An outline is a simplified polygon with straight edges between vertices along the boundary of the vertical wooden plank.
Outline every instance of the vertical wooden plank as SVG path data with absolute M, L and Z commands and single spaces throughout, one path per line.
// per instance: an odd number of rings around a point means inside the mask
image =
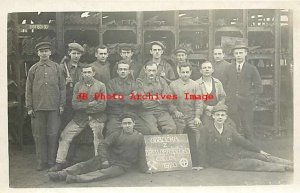
M 99 24 L 98 28 L 99 38 L 99 44 L 102 45 L 103 43 L 103 12 L 100 12 L 99 15 Z
M 140 50 L 140 54 L 138 58 L 139 63 L 142 64 L 143 64 L 144 58 L 144 34 L 143 17 L 144 17 L 143 12 L 139 11 L 136 14 L 137 24 L 137 43 L 140 47 L 139 46 Z
M 274 127 L 279 134 L 280 130 L 280 80 L 281 75 L 280 58 L 281 35 L 280 26 L 280 10 L 276 9 L 278 10 L 275 10 L 275 61 L 274 72 L 275 70 L 274 77 L 274 97 L 275 101 L 274 112 Z
M 174 12 L 174 24 L 175 32 L 174 30 L 175 34 L 174 33 L 175 40 L 175 48 L 177 48 L 179 44 L 179 11 L 177 10 L 175 11 Z
M 288 78 L 289 82 L 288 81 L 289 89 L 289 104 L 288 108 L 291 108 L 287 111 L 289 112 L 287 116 L 289 116 L 291 121 L 291 126 L 293 129 L 293 99 L 294 101 L 293 94 L 293 68 L 294 64 L 293 55 L 293 11 L 291 8 L 288 12 L 288 17 L 289 35 L 289 40 L 288 53 L 288 59 L 287 64 L 289 68 L 288 74 Z
M 289 56 L 288 58 L 289 58 L 288 64 L 292 64 L 293 62 L 293 10 L 290 9 L 288 12 L 288 18 L 289 34 L 289 49 L 288 47 L 289 54 L 288 52 Z
M 209 61 L 213 61 L 213 49 L 215 45 L 215 24 L 214 19 L 215 21 L 214 14 L 214 10 L 209 10 L 209 38 L 208 51 L 208 55 Z
M 17 128 L 16 129 L 16 136 L 17 142 L 21 150 L 23 147 L 23 124 L 24 120 L 23 113 L 23 109 L 22 90 L 23 90 L 21 86 L 21 63 L 19 50 L 19 40 L 18 35 L 19 31 L 18 27 L 18 13 L 9 13 L 8 16 L 8 21 L 12 21 L 13 23 L 13 37 L 14 47 L 17 51 L 10 57 L 6 57 L 11 59 L 11 60 L 6 62 L 11 62 L 11 64 L 15 70 L 15 81 L 17 85 L 17 99 L 18 103 L 17 110 L 17 115 L 18 121 L 15 123 Z
M 57 44 L 58 48 L 57 49 L 58 52 L 57 52 L 59 56 L 59 58 L 62 58 L 64 53 L 65 53 L 64 46 L 64 36 L 65 32 L 64 27 L 64 13 L 62 12 L 56 12 L 56 34 Z
M 243 37 L 248 39 L 248 10 L 244 9 L 243 10 Z

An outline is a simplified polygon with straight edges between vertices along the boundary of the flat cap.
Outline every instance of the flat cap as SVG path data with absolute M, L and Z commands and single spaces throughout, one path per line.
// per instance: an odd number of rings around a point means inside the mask
M 75 50 L 83 53 L 84 51 L 84 49 L 80 44 L 76 43 L 69 43 L 68 46 L 70 50 Z
M 150 42 L 151 47 L 154 45 L 159 45 L 163 50 L 167 48 L 166 47 L 162 42 L 158 41 L 154 41 Z
M 222 105 L 217 105 L 213 107 L 212 112 L 213 113 L 220 111 L 223 111 L 227 112 L 228 111 L 228 107 L 226 105 L 220 104 Z
M 126 118 L 130 118 L 134 121 L 135 121 L 137 117 L 136 114 L 129 112 L 125 113 L 124 113 L 119 116 L 119 121 L 122 122 L 122 120 Z
M 51 49 L 52 45 L 50 42 L 41 42 L 37 44 L 36 43 L 35 49 L 38 50 L 47 49 Z
M 133 44 L 125 43 L 120 43 L 119 46 L 119 51 L 124 50 L 129 50 L 134 51 L 135 50 L 135 46 Z
M 189 50 L 183 47 L 180 47 L 176 48 L 173 52 L 174 54 L 181 53 L 189 54 Z
M 248 50 L 248 46 L 245 44 L 236 44 L 232 49 L 232 51 L 236 49 L 244 49 Z

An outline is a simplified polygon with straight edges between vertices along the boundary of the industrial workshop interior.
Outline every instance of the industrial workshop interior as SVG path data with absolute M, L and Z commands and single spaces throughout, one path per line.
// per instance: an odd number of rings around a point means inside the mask
M 64 56 L 68 54 L 68 44 L 73 43 L 79 43 L 85 49 L 80 59 L 82 63 L 90 64 L 96 60 L 95 49 L 98 45 L 106 45 L 108 49 L 108 63 L 114 64 L 122 59 L 118 51 L 118 46 L 123 43 L 133 44 L 136 48 L 133 57 L 141 65 L 152 59 L 149 51 L 152 41 L 161 41 L 166 47 L 162 56 L 169 64 L 174 65 L 176 58 L 173 51 L 178 47 L 183 46 L 189 49 L 188 61 L 199 68 L 204 61 L 214 61 L 213 50 L 215 46 L 222 45 L 226 62 L 233 63 L 235 58 L 231 50 L 237 41 L 248 45 L 247 62 L 256 67 L 261 78 L 263 91 L 255 100 L 253 124 L 255 143 L 272 155 L 293 160 L 293 34 L 293 10 L 279 9 L 212 9 L 208 10 L 176 10 L 154 11 L 108 12 L 23 12 L 9 13 L 7 23 L 7 69 L 8 111 L 9 167 L 9 184 L 11 188 L 105 187 L 194 186 L 264 185 L 293 184 L 293 173 L 234 171 L 224 170 L 210 167 L 200 170 L 161 172 L 149 175 L 133 170 L 117 178 L 84 184 L 76 184 L 54 183 L 47 178 L 46 171 L 41 172 L 35 171 L 35 143 L 32 135 L 31 122 L 25 106 L 25 95 L 26 81 L 29 69 L 40 60 L 35 47 L 38 42 L 50 42 L 52 46 L 50 60 L 60 64 Z M 85 129 L 72 141 L 68 155 L 76 163 L 88 159 L 93 156 L 93 132 L 89 129 Z

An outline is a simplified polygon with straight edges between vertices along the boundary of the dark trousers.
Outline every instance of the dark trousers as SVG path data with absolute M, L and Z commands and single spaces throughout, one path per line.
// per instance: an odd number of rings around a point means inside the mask
M 102 168 L 100 156 L 97 156 L 87 161 L 78 163 L 72 166 L 65 169 L 63 170 L 66 171 L 68 175 L 75 175 L 76 177 L 76 182 L 88 182 L 97 181 L 122 175 L 123 173 L 124 175 L 125 171 L 122 167 L 113 165 L 107 168 Z
M 59 131 L 60 123 L 60 116 L 58 111 L 36 111 L 35 113 L 35 117 L 31 119 L 33 137 L 34 137 L 36 149 L 36 155 L 38 164 L 47 164 L 51 165 L 55 164 L 56 155 L 58 144 Z
M 254 116 L 253 108 L 251 108 L 249 107 L 248 109 L 242 108 L 238 105 L 236 110 L 234 111 L 229 111 L 229 117 L 231 117 L 235 123 L 237 127 L 238 132 L 244 135 L 248 140 L 252 141 L 254 138 L 253 122 Z
M 253 171 L 259 171 L 264 172 L 262 171 L 269 172 L 281 172 L 286 171 L 286 167 L 292 167 L 292 163 L 291 161 L 280 158 L 273 156 L 269 156 L 267 157 L 259 153 L 244 151 L 239 154 L 238 159 L 235 159 L 226 164 L 225 163 L 222 167 L 220 164 L 220 168 L 231 170 Z

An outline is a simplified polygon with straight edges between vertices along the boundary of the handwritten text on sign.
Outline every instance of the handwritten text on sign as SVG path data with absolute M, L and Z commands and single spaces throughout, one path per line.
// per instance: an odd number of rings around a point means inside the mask
M 161 171 L 184 170 L 191 170 L 192 166 L 190 151 L 187 135 L 185 134 L 174 134 L 172 135 L 150 135 L 144 136 L 146 147 L 146 157 L 148 166 L 150 170 L 157 171 Z

